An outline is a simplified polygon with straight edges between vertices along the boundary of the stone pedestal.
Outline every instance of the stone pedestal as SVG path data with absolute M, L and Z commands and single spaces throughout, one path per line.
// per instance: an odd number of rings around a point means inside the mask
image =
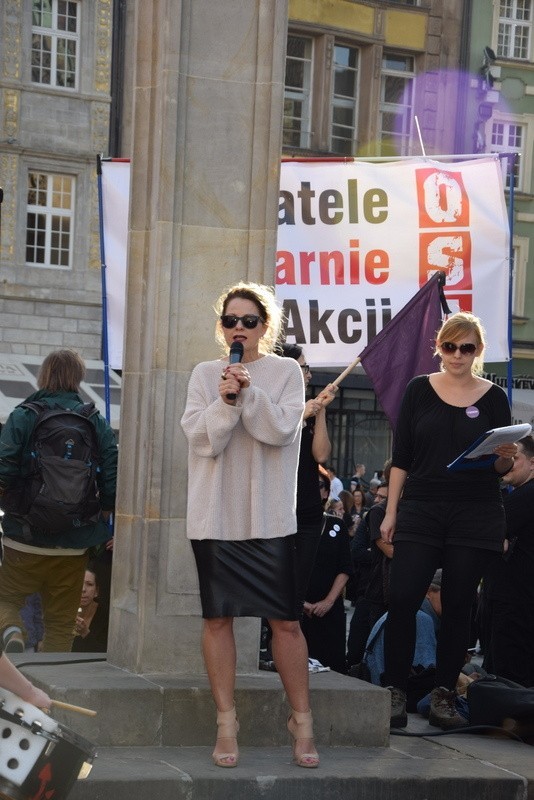
M 137 673 L 197 674 L 204 671 L 200 650 L 201 621 L 196 572 L 185 528 L 187 447 L 180 425 L 190 371 L 197 362 L 216 357 L 213 303 L 225 286 L 241 279 L 273 283 L 275 251 L 287 10 L 286 0 L 182 0 L 138 0 L 130 5 L 126 40 L 131 54 L 125 74 L 133 103 L 126 101 L 123 155 L 132 159 L 132 182 L 126 328 L 121 417 L 119 478 L 109 648 L 109 662 Z M 259 621 L 236 620 L 240 673 L 257 670 Z

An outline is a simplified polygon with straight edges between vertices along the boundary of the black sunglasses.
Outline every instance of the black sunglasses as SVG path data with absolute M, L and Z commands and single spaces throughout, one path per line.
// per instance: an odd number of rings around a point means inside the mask
M 252 329 L 256 328 L 259 322 L 264 323 L 264 321 L 260 316 L 252 314 L 247 314 L 243 316 L 238 316 L 230 314 L 225 314 L 220 317 L 220 320 L 223 327 L 227 329 L 231 329 L 235 328 L 239 321 L 247 329 Z
M 449 354 L 454 354 L 458 349 L 463 355 L 470 354 L 470 355 L 474 354 L 477 348 L 477 345 L 470 343 L 465 343 L 458 345 L 452 342 L 443 342 L 440 346 L 443 351 Z
M 306 364 L 301 364 L 300 366 L 304 373 L 305 374 L 309 374 L 310 372 L 310 367 L 309 365 L 305 363 Z

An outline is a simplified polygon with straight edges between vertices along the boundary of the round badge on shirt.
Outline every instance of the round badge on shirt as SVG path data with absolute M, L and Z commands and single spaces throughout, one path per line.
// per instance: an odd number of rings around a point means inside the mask
M 334 524 L 336 525 L 333 525 L 331 530 L 329 531 L 329 535 L 333 538 L 335 538 L 340 530 L 340 526 L 338 524 Z
M 468 417 L 472 419 L 476 419 L 479 415 L 480 413 L 479 409 L 475 406 L 470 406 L 466 408 L 465 412 Z

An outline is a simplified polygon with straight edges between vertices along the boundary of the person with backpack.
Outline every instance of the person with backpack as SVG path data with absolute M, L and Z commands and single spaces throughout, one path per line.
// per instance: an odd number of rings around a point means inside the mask
M 42 599 L 45 632 L 42 649 L 48 652 L 71 651 L 74 634 L 74 625 L 88 557 L 88 550 L 111 539 L 109 520 L 115 505 L 117 462 L 117 446 L 112 428 L 91 404 L 85 404 L 79 394 L 80 385 L 85 376 L 85 364 L 77 352 L 67 349 L 51 352 L 43 361 L 37 379 L 39 390 L 31 395 L 10 414 L 0 434 L 0 507 L 5 511 L 2 520 L 4 556 L 0 571 L 0 642 L 5 652 L 22 652 L 24 648 L 20 612 L 28 595 L 38 591 Z

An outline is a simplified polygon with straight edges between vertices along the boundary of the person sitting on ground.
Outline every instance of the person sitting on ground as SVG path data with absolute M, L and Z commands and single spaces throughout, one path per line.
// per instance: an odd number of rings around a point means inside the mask
M 434 679 L 436 660 L 437 634 L 439 630 L 441 611 L 441 569 L 437 569 L 420 608 L 416 615 L 416 642 L 411 673 L 408 683 L 407 700 L 408 711 L 416 711 L 416 705 L 430 690 Z M 376 685 L 383 685 L 383 675 L 385 667 L 384 650 L 384 629 L 389 612 L 385 612 L 372 627 L 367 643 L 362 667 L 360 669 L 358 677 L 368 678 L 370 682 Z
M 76 635 L 73 642 L 72 652 L 107 652 L 109 613 L 109 591 L 106 598 L 105 588 L 101 582 L 99 572 L 98 563 L 93 561 L 89 563 L 85 574 L 78 612 L 75 622 Z

